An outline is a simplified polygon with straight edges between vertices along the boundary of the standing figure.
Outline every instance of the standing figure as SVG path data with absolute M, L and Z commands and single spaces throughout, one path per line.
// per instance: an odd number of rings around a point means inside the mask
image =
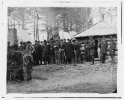
M 22 51 L 26 50 L 24 48 L 23 42 L 20 42 L 19 50 Z
M 40 49 L 40 63 L 42 66 L 42 60 L 43 62 L 42 56 L 43 48 L 43 44 L 41 40 Z
M 90 60 L 90 54 L 89 43 L 87 39 L 84 45 L 85 51 L 85 58 L 88 63 Z
M 43 50 L 42 55 L 44 64 L 46 64 L 47 52 L 47 42 L 48 41 L 44 40 Z
M 111 41 L 110 42 L 109 53 L 111 57 L 111 62 L 112 64 L 115 63 L 115 53 L 116 45 L 115 41 L 114 41 L 112 36 L 110 36 Z
M 17 41 L 15 41 L 13 45 L 10 47 L 14 50 L 18 50 L 18 48 Z
M 32 52 L 32 48 L 31 45 L 27 45 L 26 48 L 23 58 L 23 70 L 24 76 L 23 74 L 24 78 L 25 81 L 33 79 L 32 78 L 32 74 L 31 76 L 33 65 L 33 58 L 31 52 Z
M 60 49 L 59 44 L 58 40 L 57 40 L 54 46 L 55 50 L 55 62 L 56 64 L 60 64 L 60 54 L 59 47 Z
M 98 47 L 97 45 L 98 49 L 97 47 L 98 57 L 100 61 L 100 50 L 99 46 L 101 41 L 99 37 L 98 39 Z
M 94 64 L 94 60 L 95 48 L 95 40 L 94 42 L 93 37 L 89 37 L 90 41 L 89 43 L 90 53 L 91 60 L 92 64 Z
M 76 52 L 76 62 L 79 62 L 80 57 L 81 53 L 80 49 L 81 47 L 80 43 L 77 41 L 76 42 L 75 50 Z
M 105 63 L 105 59 L 107 51 L 108 44 L 105 42 L 105 38 L 104 36 L 102 40 L 99 44 L 100 52 L 100 63 Z
M 67 63 L 68 61 L 70 65 L 73 57 L 73 47 L 71 43 L 71 39 L 70 41 L 69 39 L 65 49 L 66 53 Z
M 50 54 L 51 50 L 50 52 L 51 48 L 49 40 L 47 43 L 47 58 L 46 59 L 48 64 L 50 64 Z
M 50 45 L 50 58 L 52 63 L 55 63 L 55 51 L 54 46 L 54 42 L 52 41 Z

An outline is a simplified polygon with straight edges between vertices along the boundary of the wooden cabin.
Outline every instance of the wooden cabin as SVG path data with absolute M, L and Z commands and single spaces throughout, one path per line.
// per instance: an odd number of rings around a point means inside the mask
M 109 48 L 110 40 L 110 36 L 113 36 L 113 40 L 115 40 L 116 42 L 116 44 L 117 44 L 117 30 L 111 27 L 103 22 L 98 22 L 98 23 L 94 25 L 88 29 L 74 36 L 74 38 L 75 38 L 81 43 L 85 43 L 88 38 L 89 40 L 89 36 L 92 36 L 95 41 L 95 46 L 96 44 L 95 49 L 95 58 L 98 58 L 98 54 L 97 50 L 98 46 L 98 38 L 103 38 L 101 37 L 105 36 L 106 40 L 108 43 L 108 50 Z M 116 56 L 118 53 L 117 54 L 118 46 L 116 45 Z M 108 57 L 109 56 L 109 52 L 107 52 Z

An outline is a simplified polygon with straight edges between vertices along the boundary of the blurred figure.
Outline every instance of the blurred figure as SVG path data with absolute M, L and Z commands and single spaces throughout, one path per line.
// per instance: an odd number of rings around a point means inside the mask
M 19 49 L 20 51 L 24 51 L 25 50 L 24 47 L 22 40 L 20 43 Z
M 84 45 L 85 51 L 85 58 L 88 63 L 90 60 L 90 52 L 89 43 L 87 39 Z
M 94 59 L 95 47 L 95 40 L 94 42 L 93 37 L 89 37 L 90 43 L 89 41 L 90 54 L 92 64 L 94 64 Z
M 112 36 L 110 36 L 110 40 L 111 38 L 110 42 L 109 53 L 111 57 L 111 63 L 114 64 L 115 62 L 115 53 L 116 45 L 115 41 L 114 41 Z
M 59 48 L 60 48 L 58 39 L 55 43 L 54 47 L 55 49 L 55 62 L 56 64 L 60 64 L 60 53 Z
M 14 50 L 18 50 L 17 40 L 16 42 L 15 40 L 12 46 L 13 51 Z
M 44 40 L 43 50 L 42 55 L 44 64 L 48 63 L 46 62 L 47 54 L 47 42 L 48 41 Z
M 108 44 L 105 42 L 105 37 L 103 37 L 101 42 L 99 43 L 100 53 L 100 63 L 105 63 L 105 59 L 107 51 Z
M 80 57 L 81 53 L 80 49 L 81 47 L 80 43 L 77 41 L 76 42 L 75 48 L 76 54 L 76 62 L 79 62 Z
M 68 63 L 71 64 L 73 56 L 73 47 L 71 43 L 71 39 L 70 41 L 69 39 L 65 49 L 66 53 L 66 58 Z
M 80 57 L 81 59 L 81 63 L 83 63 L 85 53 L 85 49 L 84 44 L 81 44 L 81 49 L 80 47 L 81 53 Z
M 9 40 L 7 44 L 7 49 L 9 50 L 11 48 Z
M 100 47 L 99 47 L 101 40 L 102 39 L 98 38 L 98 50 L 97 48 L 98 55 L 99 61 L 100 59 Z
M 46 59 L 48 64 L 50 64 L 50 54 L 51 50 L 50 52 L 51 48 L 49 40 L 47 43 L 47 55 Z

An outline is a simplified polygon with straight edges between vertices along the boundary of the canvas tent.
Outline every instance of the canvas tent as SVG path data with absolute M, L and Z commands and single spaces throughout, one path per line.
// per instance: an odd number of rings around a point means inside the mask
M 33 43 L 34 43 L 34 42 L 26 31 L 21 29 L 17 29 L 17 34 L 18 42 L 23 41 L 24 42 L 29 41 Z
M 71 37 L 69 33 L 68 32 L 60 31 L 59 33 L 60 39 L 71 39 Z
M 8 29 L 8 40 L 10 43 L 10 45 L 13 45 L 14 41 L 18 41 L 18 43 L 19 45 L 21 41 L 26 42 L 27 41 L 31 41 L 33 44 L 33 41 L 26 31 L 21 29 Z
M 98 22 L 98 23 L 94 25 L 90 28 L 86 30 L 83 32 L 81 32 L 81 33 L 74 36 L 76 38 L 81 37 L 94 36 L 98 36 L 109 35 L 113 35 L 117 34 L 117 30 L 109 26 L 103 22 Z

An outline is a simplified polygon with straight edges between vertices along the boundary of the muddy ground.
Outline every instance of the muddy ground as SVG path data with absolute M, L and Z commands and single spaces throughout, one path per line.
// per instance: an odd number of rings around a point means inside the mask
M 90 65 L 87 61 L 83 64 L 80 63 L 78 64 L 64 65 L 64 64 L 59 65 L 51 64 L 46 66 L 42 65 L 36 66 L 33 68 L 33 74 L 32 72 L 33 79 L 27 82 L 16 83 L 8 82 L 7 85 L 7 93 L 22 93 L 26 94 L 31 93 L 103 93 L 101 94 L 108 93 L 112 93 L 117 87 L 117 64 L 111 65 L 109 60 L 108 62 L 107 60 L 106 64 L 101 65 L 100 66 L 99 61 L 95 61 L 95 63 L 94 65 Z

